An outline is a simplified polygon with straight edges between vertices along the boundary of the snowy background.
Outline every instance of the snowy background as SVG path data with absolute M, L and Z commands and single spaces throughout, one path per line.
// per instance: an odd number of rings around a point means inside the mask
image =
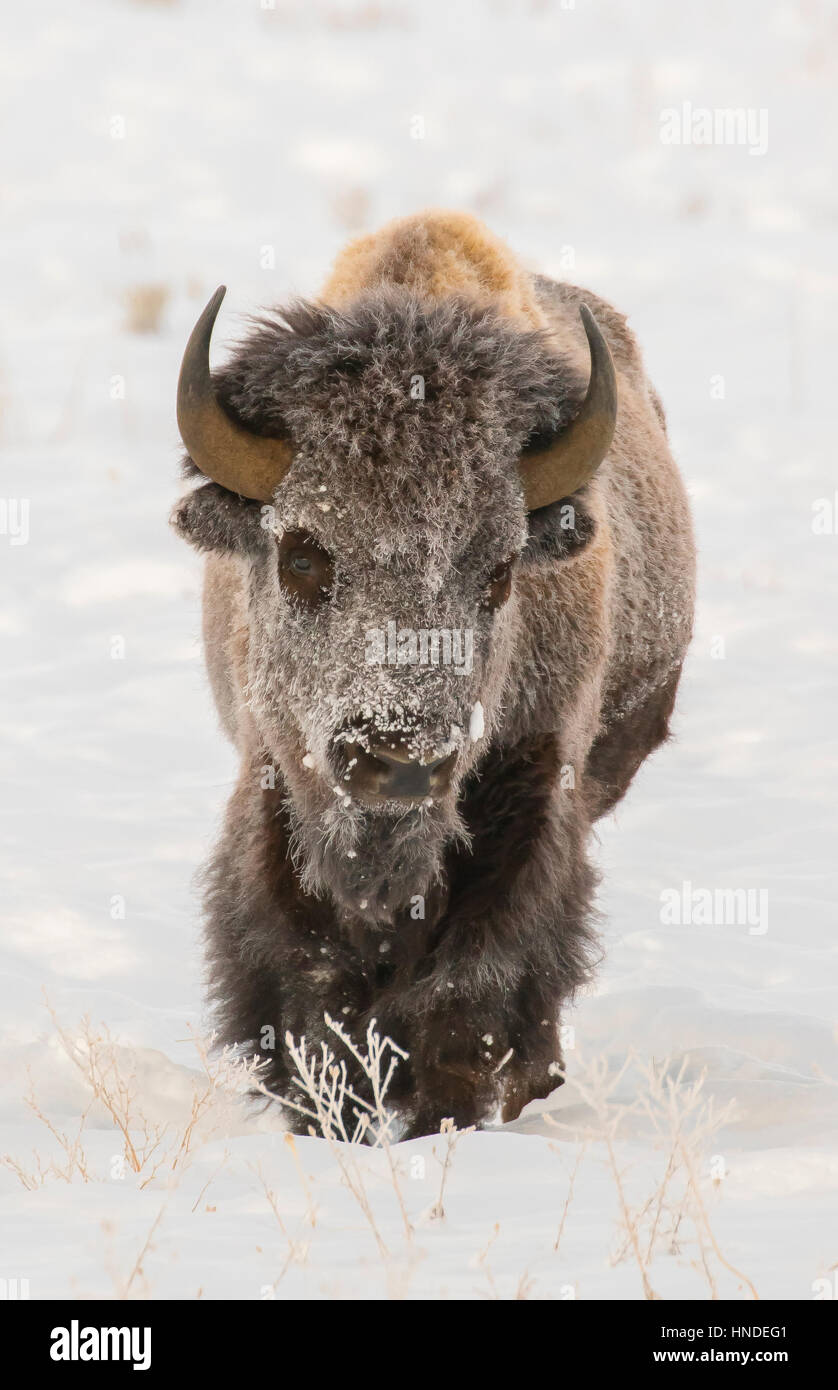
M 2 126 L 0 388 L 2 610 L 3 918 L 0 945 L 0 1147 L 29 1177 L 0 1166 L 0 1279 L 27 1280 L 30 1296 L 639 1298 L 645 1293 L 630 1231 L 642 1229 L 650 1285 L 663 1297 L 764 1297 L 838 1297 L 838 946 L 835 929 L 836 518 L 834 344 L 838 199 L 827 139 L 838 114 L 838 13 L 827 0 L 710 0 L 699 7 L 612 0 L 426 0 L 425 4 L 258 0 L 46 0 L 10 11 L 0 65 Z M 180 354 L 195 317 L 218 282 L 230 286 L 216 342 L 239 332 L 242 312 L 316 289 L 347 236 L 426 205 L 468 208 L 482 217 L 536 269 L 592 287 L 629 314 L 669 414 L 671 437 L 692 494 L 700 544 L 701 612 L 677 715 L 677 741 L 652 759 L 616 816 L 599 828 L 605 958 L 594 990 L 573 1013 L 568 1085 L 510 1127 L 460 1139 L 446 1184 L 444 1219 L 433 1219 L 441 1141 L 421 1140 L 397 1150 L 414 1237 L 406 1239 L 381 1154 L 361 1159 L 387 1256 L 382 1255 L 324 1140 L 300 1140 L 292 1154 L 272 1117 L 237 1114 L 231 1137 L 207 1132 L 173 1182 L 120 1169 L 121 1139 L 100 1104 L 86 1115 L 84 1174 L 31 1176 L 63 1147 L 22 1098 L 28 1089 L 55 1130 L 73 1136 L 89 1100 L 46 1011 L 43 992 L 70 1035 L 83 1015 L 112 1032 L 146 1120 L 178 1129 L 199 1067 L 188 1030 L 205 1028 L 194 870 L 207 854 L 234 776 L 234 757 L 216 728 L 199 651 L 199 562 L 166 528 L 178 487 L 174 393 Z M 707 1227 L 695 1202 L 649 1229 L 668 1149 L 645 1106 L 642 1069 L 667 1065 L 728 1115 L 694 1161 Z M 683 105 L 766 112 L 768 147 L 663 143 L 660 112 Z M 661 893 L 751 889 L 765 908 L 760 923 L 666 924 Z M 615 1068 L 637 1055 L 604 1109 L 588 1089 L 595 1058 Z M 28 501 L 28 535 L 13 533 Z

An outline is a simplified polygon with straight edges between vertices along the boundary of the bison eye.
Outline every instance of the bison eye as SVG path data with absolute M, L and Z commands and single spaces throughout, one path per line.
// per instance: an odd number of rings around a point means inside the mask
M 483 606 L 493 612 L 505 603 L 509 596 L 511 590 L 512 574 L 515 556 L 510 558 L 496 567 L 490 576 L 488 584 L 484 593 Z
M 284 532 L 279 544 L 279 580 L 287 595 L 309 606 L 316 606 L 328 598 L 333 582 L 333 562 L 327 551 L 305 532 Z

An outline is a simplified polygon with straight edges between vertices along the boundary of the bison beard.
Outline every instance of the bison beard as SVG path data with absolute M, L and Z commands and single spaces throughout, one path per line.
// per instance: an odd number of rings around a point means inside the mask
M 398 224 L 349 250 L 329 283 L 330 304 L 296 305 L 278 322 L 263 319 L 214 380 L 208 370 L 208 337 L 221 296 L 215 295 L 191 339 L 180 384 L 179 416 L 197 485 L 174 510 L 176 530 L 208 556 L 204 595 L 205 646 L 216 705 L 242 762 L 220 843 L 204 875 L 210 986 L 222 1040 L 264 1059 L 267 1086 L 281 1098 L 293 1092 L 285 1035 L 326 1042 L 328 1013 L 360 1042 L 370 1022 L 407 1052 L 388 1093 L 408 1136 L 514 1117 L 563 1080 L 558 1013 L 588 977 L 596 954 L 592 901 L 596 878 L 588 857 L 592 825 L 621 799 L 646 756 L 665 739 L 693 619 L 694 555 L 688 505 L 668 447 L 662 409 L 622 315 L 590 293 L 526 274 L 480 225 L 458 215 L 428 214 Z M 365 665 L 365 629 L 385 630 L 391 618 L 401 627 L 473 632 L 473 670 Z M 389 749 L 410 765 L 407 788 L 430 766 L 450 769 L 432 798 L 381 796 Z M 283 570 L 300 539 L 325 582 Z

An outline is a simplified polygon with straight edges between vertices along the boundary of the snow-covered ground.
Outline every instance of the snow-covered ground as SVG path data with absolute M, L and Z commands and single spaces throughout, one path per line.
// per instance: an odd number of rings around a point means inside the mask
M 0 65 L 3 138 L 1 334 L 3 881 L 0 1149 L 32 1172 L 63 1149 L 23 1099 L 28 1087 L 51 1125 L 72 1136 L 89 1101 L 46 1012 L 43 993 L 71 1035 L 84 1014 L 119 1040 L 121 1075 L 135 1075 L 135 1111 L 179 1134 L 199 1069 L 189 1030 L 204 1027 L 199 916 L 190 878 L 210 846 L 234 773 L 233 755 L 217 731 L 199 656 L 199 563 L 166 529 L 177 487 L 174 391 L 180 352 L 198 311 L 219 281 L 231 287 L 217 341 L 237 332 L 237 313 L 316 289 L 340 243 L 354 231 L 430 204 L 473 209 L 538 269 L 593 287 L 630 314 L 669 414 L 671 434 L 693 496 L 701 553 L 701 615 L 678 710 L 677 741 L 652 759 L 615 818 L 600 827 L 604 960 L 595 990 L 571 1014 L 570 1083 L 505 1129 L 460 1138 L 446 1180 L 443 1217 L 434 1217 L 445 1141 L 425 1139 L 394 1150 L 413 1234 L 408 1240 L 383 1152 L 356 1157 L 385 1254 L 324 1140 L 298 1140 L 292 1152 L 272 1115 L 226 1117 L 214 1100 L 171 1181 L 121 1164 L 122 1140 L 102 1107 L 89 1111 L 72 1181 L 26 1179 L 0 1167 L 0 1279 L 27 1280 L 31 1298 L 120 1294 L 174 1297 L 638 1298 L 648 1283 L 662 1297 L 773 1297 L 838 1296 L 838 944 L 835 931 L 836 516 L 834 346 L 838 201 L 826 136 L 836 122 L 838 19 L 831 3 L 568 0 L 365 4 L 358 0 L 44 1 L 10 11 Z M 751 111 L 745 144 L 665 143 L 661 113 L 684 107 Z M 721 1125 L 682 1149 L 654 1078 L 666 1066 L 683 1075 L 671 1105 L 681 1108 L 700 1074 Z M 742 890 L 749 920 L 720 900 L 708 924 L 699 890 Z M 615 1072 L 634 1056 L 607 1102 L 598 1058 Z M 666 1181 L 674 1133 L 678 1172 Z

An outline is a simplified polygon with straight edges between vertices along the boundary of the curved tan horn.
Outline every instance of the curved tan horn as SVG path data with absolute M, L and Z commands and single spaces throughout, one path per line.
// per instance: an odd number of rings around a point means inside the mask
M 609 348 L 590 309 L 582 303 L 580 313 L 590 349 L 591 369 L 587 393 L 578 414 L 546 450 L 522 459 L 518 466 L 523 485 L 527 509 L 534 510 L 569 496 L 590 479 L 604 458 L 612 441 L 617 415 L 617 386 L 615 369 Z
M 209 363 L 209 349 L 213 326 L 227 287 L 221 286 L 215 292 L 194 327 L 183 357 L 178 384 L 177 419 L 181 436 L 192 460 L 205 475 L 228 490 L 258 501 L 271 502 L 276 488 L 289 469 L 293 460 L 293 450 L 287 441 L 252 434 L 234 421 L 220 406 L 212 386 Z

